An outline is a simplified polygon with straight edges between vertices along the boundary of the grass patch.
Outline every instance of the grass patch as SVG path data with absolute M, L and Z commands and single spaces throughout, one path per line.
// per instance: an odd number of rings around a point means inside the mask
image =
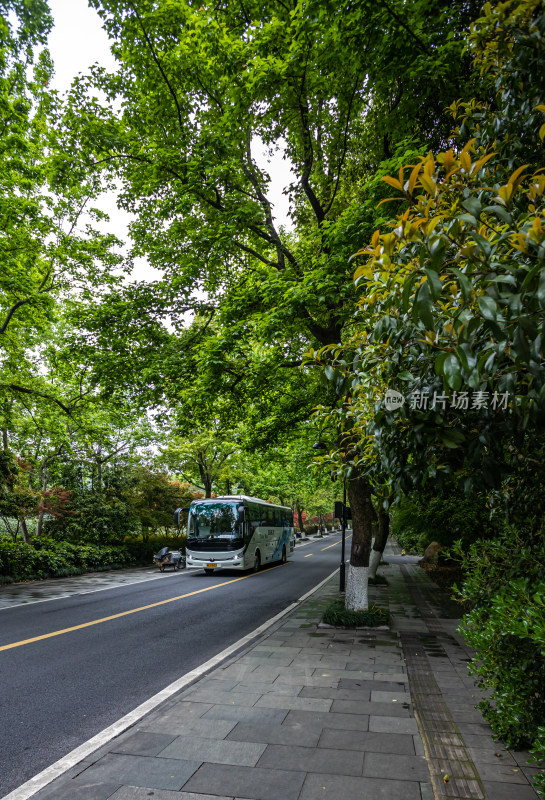
M 389 612 L 372 604 L 367 610 L 354 611 L 346 609 L 342 598 L 338 598 L 329 604 L 324 613 L 322 621 L 327 624 L 341 627 L 350 627 L 354 628 L 360 626 L 377 627 L 389 624 Z

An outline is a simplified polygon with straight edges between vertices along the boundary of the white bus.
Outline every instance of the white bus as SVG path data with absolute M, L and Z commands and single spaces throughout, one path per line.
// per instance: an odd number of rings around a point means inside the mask
M 257 571 L 262 565 L 285 561 L 294 548 L 293 511 L 288 507 L 273 505 L 257 498 L 241 495 L 217 497 L 192 501 L 188 511 L 186 551 L 186 568 L 202 568 L 208 575 L 219 569 L 250 570 Z M 180 511 L 187 509 L 178 509 L 174 518 L 178 524 Z

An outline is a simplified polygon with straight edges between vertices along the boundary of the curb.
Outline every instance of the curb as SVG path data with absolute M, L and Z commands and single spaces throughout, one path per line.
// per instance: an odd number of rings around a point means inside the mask
M 1 800 L 27 800 L 101 747 L 126 730 L 175 694 L 198 680 L 231 656 L 251 643 L 281 619 L 289 614 L 331 580 L 339 572 L 338 567 L 319 583 L 276 615 L 248 634 L 222 651 L 211 659 L 178 679 L 108 727 L 94 736 L 5 796 Z

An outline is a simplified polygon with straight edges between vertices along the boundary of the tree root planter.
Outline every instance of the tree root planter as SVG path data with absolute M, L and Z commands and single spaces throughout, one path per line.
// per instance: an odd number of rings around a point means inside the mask
M 345 608 L 344 600 L 341 597 L 332 601 L 326 608 L 323 614 L 322 621 L 318 624 L 318 628 L 336 628 L 358 630 L 370 629 L 389 630 L 389 626 L 390 618 L 389 611 L 372 604 L 368 609 L 353 611 Z

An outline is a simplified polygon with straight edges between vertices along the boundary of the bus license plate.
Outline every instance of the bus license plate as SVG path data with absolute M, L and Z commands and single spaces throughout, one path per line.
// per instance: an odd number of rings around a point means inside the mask
M 206 566 L 208 568 L 215 568 L 217 567 L 217 563 L 207 563 Z

